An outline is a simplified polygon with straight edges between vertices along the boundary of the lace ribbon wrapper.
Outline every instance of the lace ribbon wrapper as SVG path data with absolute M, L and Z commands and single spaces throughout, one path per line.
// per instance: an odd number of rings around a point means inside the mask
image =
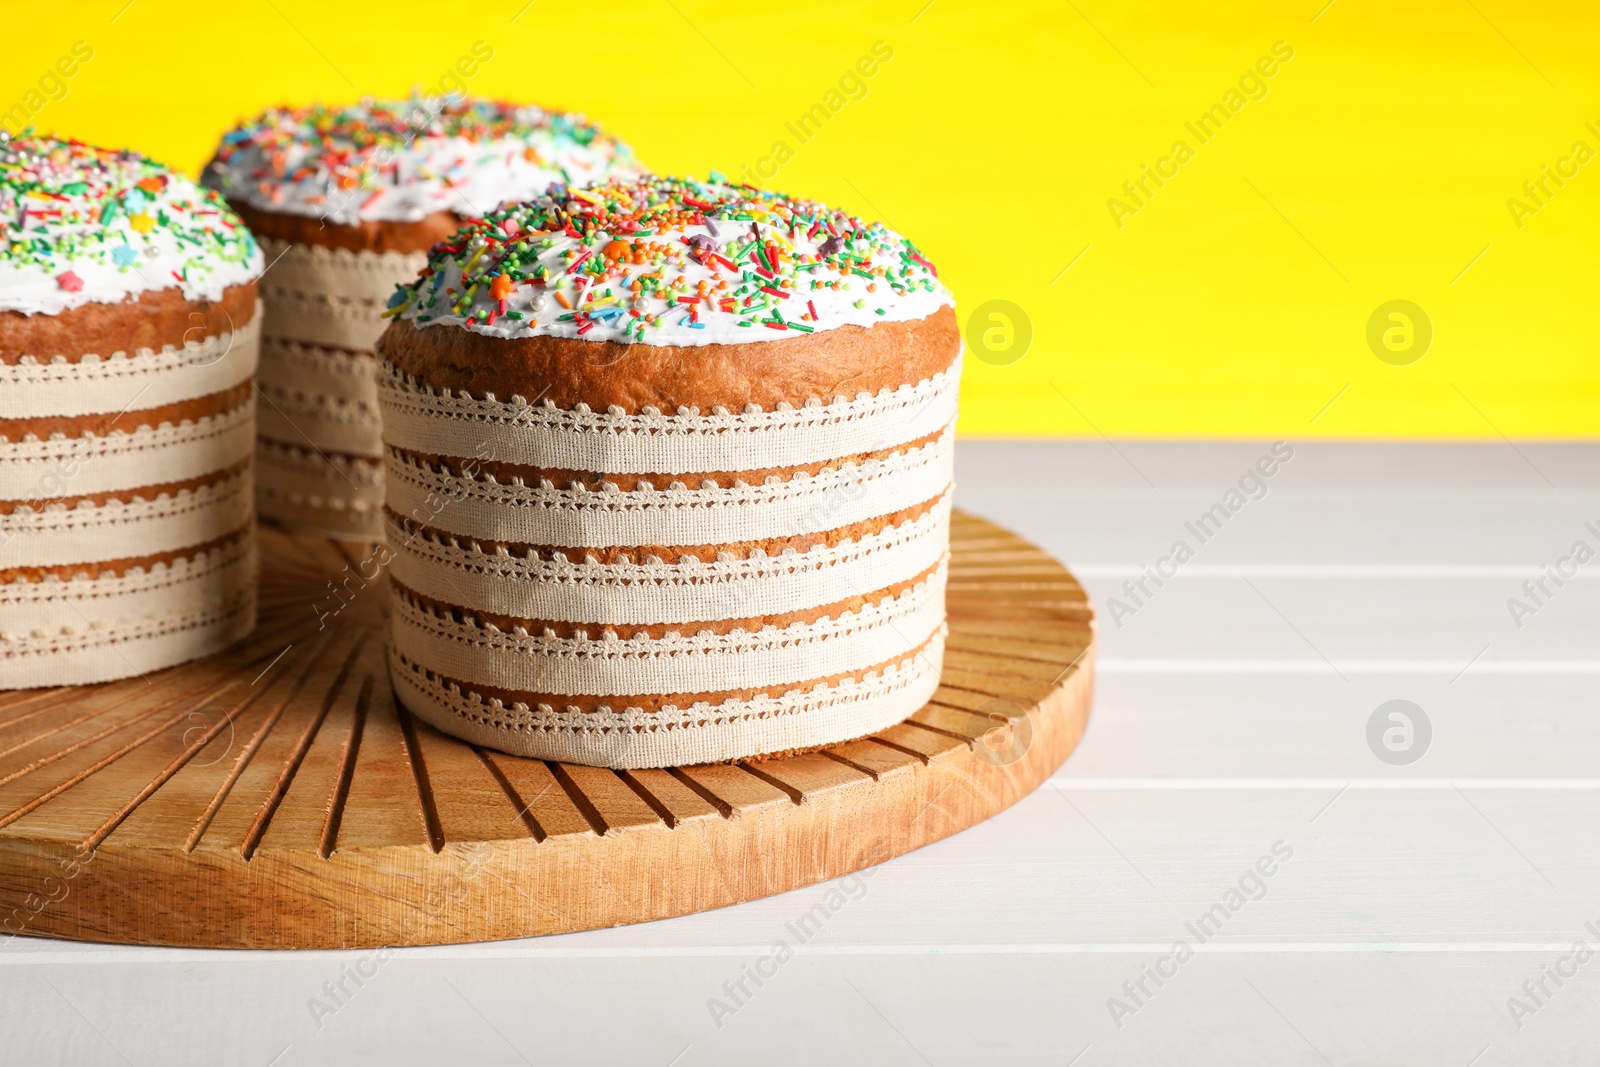
M 383 539 L 382 439 L 375 378 L 374 344 L 387 322 L 381 316 L 396 284 L 412 279 L 426 264 L 426 255 L 335 249 L 261 238 L 268 269 L 260 284 L 267 307 L 261 352 L 257 508 L 262 517 L 299 529 L 353 540 Z
M 414 714 L 468 741 L 521 755 L 626 769 L 732 760 L 827 745 L 874 733 L 916 712 L 938 686 L 944 642 L 954 423 L 960 362 L 926 380 L 873 394 L 815 400 L 770 411 L 603 412 L 437 390 L 400 372 L 379 355 L 378 394 L 384 427 L 391 600 L 390 670 L 397 696 Z M 585 479 L 558 484 L 543 472 L 585 471 Z
M 259 303 L 249 323 L 179 347 L 80 356 L 28 355 L 0 367 L 0 688 L 82 684 L 138 675 L 215 652 L 248 634 L 254 626 L 256 559 L 252 512 L 254 400 L 249 391 L 257 368 L 261 311 Z M 153 410 L 193 401 L 212 414 L 174 420 L 151 416 Z M 72 420 L 81 424 L 39 435 L 29 420 Z

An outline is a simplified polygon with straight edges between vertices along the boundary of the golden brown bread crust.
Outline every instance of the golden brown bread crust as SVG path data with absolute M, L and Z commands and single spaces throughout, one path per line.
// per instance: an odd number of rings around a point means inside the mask
M 676 482 L 693 489 L 713 487 L 730 488 L 741 482 L 747 485 L 761 485 L 771 476 L 787 482 L 800 472 L 815 476 L 825 469 L 838 469 L 848 464 L 858 465 L 922 448 L 937 441 L 943 434 L 942 429 L 900 445 L 799 465 L 738 471 L 634 474 L 568 470 L 489 460 L 472 460 L 474 480 L 492 477 L 498 482 L 509 483 L 520 478 L 525 484 L 538 484 L 546 478 L 558 488 L 575 488 L 580 485 L 598 491 L 603 484 L 615 485 L 622 492 L 630 492 L 647 482 L 655 490 L 670 490 Z M 463 464 L 460 459 L 389 446 L 390 451 L 434 470 L 460 475 Z
M 434 244 L 449 238 L 464 220 L 450 212 L 435 213 L 415 222 L 363 220 L 357 225 L 336 224 L 317 217 L 263 211 L 241 202 L 229 199 L 229 204 L 255 235 L 292 243 L 356 251 L 412 253 L 425 252 Z
M 690 556 L 705 562 L 717 562 L 719 558 L 746 559 L 758 548 L 768 557 L 780 555 L 789 548 L 802 554 L 815 546 L 833 547 L 847 540 L 853 541 L 914 520 L 932 510 L 942 498 L 934 498 L 901 510 L 851 524 L 813 533 L 802 533 L 789 537 L 704 545 L 651 545 L 575 548 L 505 542 L 454 535 L 403 516 L 386 507 L 387 513 L 395 518 L 408 536 L 420 535 L 437 542 L 448 543 L 452 541 L 476 543 L 485 553 L 496 554 L 502 546 L 511 557 L 522 559 L 584 561 L 605 564 L 647 562 L 651 556 L 671 563 Z
M 829 399 L 920 382 L 948 368 L 959 356 L 961 341 L 954 310 L 946 305 L 925 319 L 838 328 L 769 341 L 695 347 L 597 342 L 546 336 L 503 339 L 452 326 L 418 327 L 408 320 L 395 319 L 378 341 L 378 352 L 405 373 L 438 390 L 464 390 L 474 396 L 492 393 L 503 400 L 518 395 L 568 409 L 581 402 L 600 412 L 614 406 L 635 414 L 648 405 L 670 414 L 680 407 L 698 407 L 704 415 L 719 406 L 737 414 L 750 403 L 772 411 L 781 401 L 797 407 L 812 398 Z
M 18 581 L 39 582 L 51 576 L 66 581 L 82 575 L 92 579 L 121 576 L 136 568 L 148 569 L 158 564 L 169 564 L 182 559 L 194 559 L 214 549 L 235 543 L 253 532 L 247 527 L 200 544 L 142 556 L 88 563 L 73 563 L 40 567 L 21 566 L 0 569 L 0 586 Z
M 0 363 L 15 364 L 26 354 L 44 361 L 61 354 L 70 362 L 78 362 L 86 354 L 108 357 L 118 350 L 130 354 L 144 348 L 159 351 L 168 345 L 180 347 L 186 342 L 223 334 L 248 324 L 256 313 L 257 285 L 253 282 L 227 288 L 219 301 L 188 300 L 177 287 L 143 292 L 137 298 L 119 303 L 92 303 L 51 315 L 29 315 L 14 311 L 0 312 Z
M 548 629 L 560 638 L 586 637 L 597 640 L 607 633 L 615 634 L 618 639 L 627 640 L 642 634 L 655 640 L 671 633 L 692 635 L 707 632 L 725 634 L 738 630 L 757 632 L 767 626 L 786 627 L 795 623 L 813 623 L 824 617 L 836 619 L 847 613 L 853 614 L 892 597 L 897 597 L 928 579 L 937 568 L 936 564 L 910 579 L 867 593 L 808 609 L 740 618 L 677 623 L 623 624 L 574 623 L 555 620 L 533 620 L 467 608 L 418 593 L 391 577 L 391 581 L 398 595 L 434 613 L 492 623 L 502 631 L 511 632 L 519 626 L 534 634 L 542 634 Z
M 152 501 L 163 495 L 175 496 L 184 491 L 191 491 L 214 485 L 235 477 L 249 467 L 251 462 L 247 459 L 201 476 L 183 480 L 97 493 L 49 499 L 48 504 L 62 506 L 70 510 L 84 504 L 100 507 L 112 501 L 126 504 L 136 501 Z M 0 515 L 9 514 L 24 506 L 35 509 L 41 502 L 37 500 L 0 500 Z
M 596 712 L 603 707 L 614 709 L 638 708 L 646 712 L 657 712 L 669 705 L 684 708 L 702 702 L 715 706 L 729 699 L 748 701 L 762 695 L 777 697 L 798 689 L 809 689 L 818 684 L 834 685 L 846 678 L 858 679 L 873 671 L 882 673 L 886 668 L 909 662 L 922 653 L 934 638 L 930 638 L 912 651 L 874 666 L 802 681 L 761 688 L 687 694 L 658 694 L 615 696 L 597 696 L 522 692 L 462 681 L 430 670 L 424 671 L 428 677 L 444 680 L 459 687 L 463 693 L 475 693 L 486 699 L 500 699 L 504 704 L 522 703 L 532 706 L 546 704 L 558 709 L 575 708 L 584 713 Z
M 0 419 L 0 436 L 16 442 L 31 434 L 44 441 L 57 432 L 73 439 L 91 432 L 102 437 L 116 431 L 131 432 L 142 426 L 157 427 L 163 423 L 179 424 L 229 412 L 250 401 L 254 386 L 253 379 L 249 379 L 223 391 L 192 399 L 149 408 L 76 416 L 46 416 L 27 418 Z

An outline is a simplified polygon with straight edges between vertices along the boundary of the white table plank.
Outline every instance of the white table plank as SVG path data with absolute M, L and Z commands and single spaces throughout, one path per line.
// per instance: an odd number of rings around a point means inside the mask
M 1447 675 L 1353 675 L 1348 685 L 1325 670 L 1317 674 L 1258 674 L 1242 680 L 1238 675 L 1102 673 L 1097 683 L 1095 714 L 1084 742 L 1060 774 L 1061 779 L 1248 778 L 1403 781 L 1407 779 L 1600 779 L 1594 756 L 1600 749 L 1600 675 L 1555 675 L 1467 674 L 1452 685 Z M 1396 697 L 1414 702 L 1429 716 L 1434 737 L 1422 758 L 1406 768 L 1381 763 L 1367 745 L 1366 723 L 1378 705 Z

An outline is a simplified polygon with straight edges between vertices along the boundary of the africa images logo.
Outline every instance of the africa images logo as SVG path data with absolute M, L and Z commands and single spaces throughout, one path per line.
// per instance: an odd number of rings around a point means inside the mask
M 1107 1008 L 1116 1027 L 1121 1030 L 1126 1019 L 1142 1010 L 1168 981 L 1176 977 L 1184 964 L 1193 959 L 1199 946 L 1203 946 L 1217 936 L 1230 918 L 1243 910 L 1247 903 L 1263 899 L 1268 893 L 1268 882 L 1294 855 L 1294 847 L 1279 839 L 1246 870 L 1219 900 L 1193 920 L 1184 922 L 1184 928 L 1189 937 L 1179 937 L 1168 952 L 1142 968 L 1138 975 L 1123 982 L 1120 996 L 1107 997 Z
M 1271 45 L 1271 55 L 1261 55 L 1220 98 L 1193 121 L 1183 123 L 1186 130 L 1194 139 L 1195 145 L 1180 137 L 1173 143 L 1168 154 L 1160 156 L 1153 164 L 1141 164 L 1141 174 L 1123 183 L 1122 196 L 1109 197 L 1106 203 L 1113 224 L 1120 230 L 1125 226 L 1125 220 L 1146 207 L 1160 189 L 1179 175 L 1181 168 L 1195 158 L 1200 147 L 1209 143 L 1253 101 L 1264 100 L 1270 91 L 1268 81 L 1295 57 L 1295 50 L 1288 42 L 1280 40 Z
M 1240 475 L 1235 486 L 1227 489 L 1219 500 L 1183 526 L 1194 541 L 1182 536 L 1153 564 L 1142 565 L 1139 577 L 1123 582 L 1123 597 L 1112 596 L 1105 601 L 1105 610 L 1119 630 L 1127 619 L 1138 614 L 1167 582 L 1176 577 L 1183 566 L 1195 558 L 1199 550 L 1218 535 L 1228 522 L 1248 505 L 1264 499 L 1269 493 L 1269 481 L 1295 456 L 1294 447 L 1280 440 Z

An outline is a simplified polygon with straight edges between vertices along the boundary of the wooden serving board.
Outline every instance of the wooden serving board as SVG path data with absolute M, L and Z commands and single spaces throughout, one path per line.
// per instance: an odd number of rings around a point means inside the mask
M 100 941 L 220 947 L 324 948 L 453 943 L 574 931 L 685 914 L 793 889 L 861 869 L 962 830 L 1016 802 L 1048 777 L 1076 747 L 1089 715 L 1094 653 L 1093 608 L 1069 572 L 1038 549 L 987 522 L 956 514 L 948 596 L 950 633 L 941 689 L 906 722 L 864 739 L 804 755 L 734 764 L 622 772 L 511 757 L 457 741 L 414 719 L 393 702 L 383 662 L 384 581 L 367 548 L 262 528 L 261 624 L 249 641 L 210 659 L 115 684 L 0 693 L 0 930 Z

